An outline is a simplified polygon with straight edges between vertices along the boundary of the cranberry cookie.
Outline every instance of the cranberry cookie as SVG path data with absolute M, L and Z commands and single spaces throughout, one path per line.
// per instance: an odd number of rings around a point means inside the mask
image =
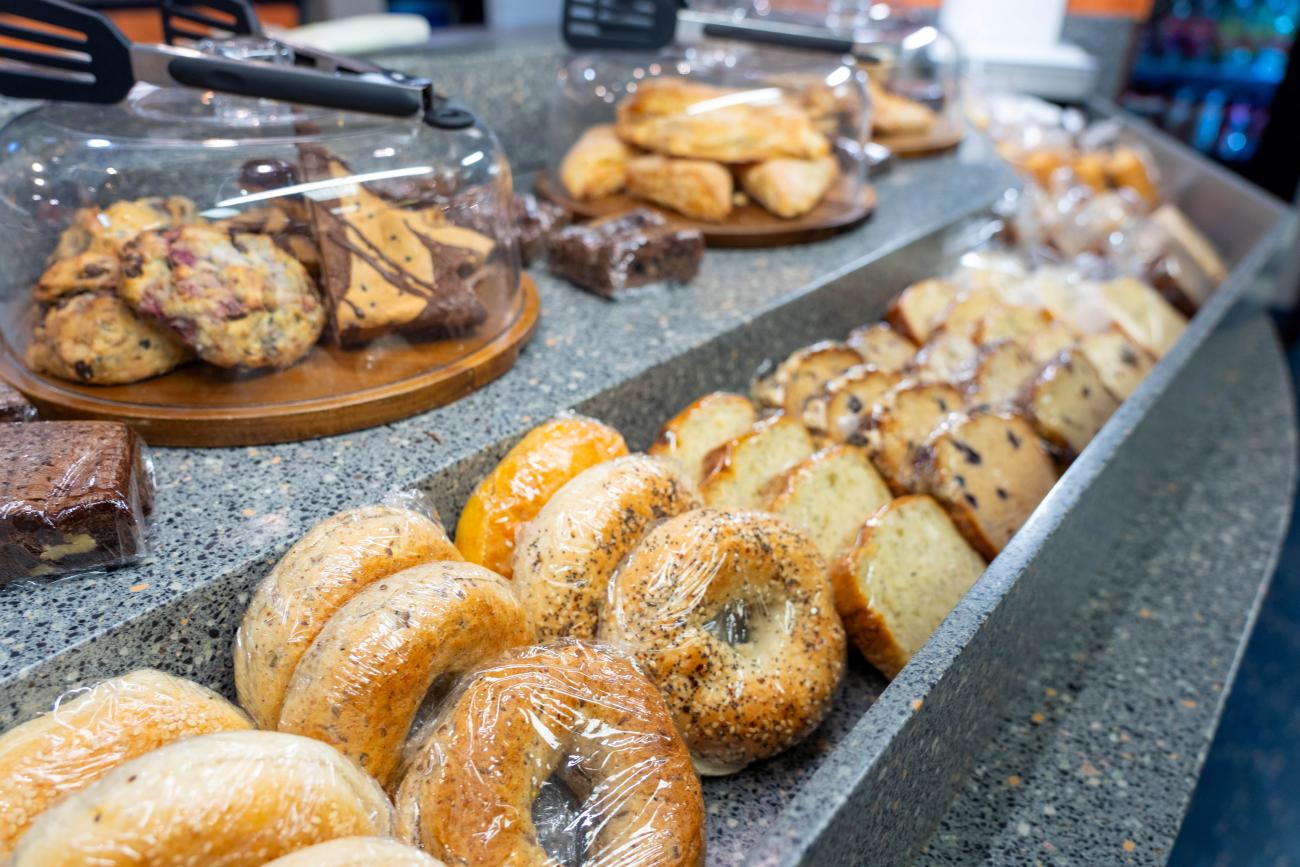
M 120 200 L 105 208 L 83 208 L 76 211 L 70 224 L 61 234 L 57 247 L 50 257 L 51 263 L 87 252 L 104 253 L 117 253 L 128 242 L 141 232 L 165 229 L 196 221 L 198 212 L 193 201 L 181 196 Z
M 322 302 L 304 266 L 264 235 L 229 233 L 207 225 L 189 225 L 162 232 L 144 232 L 124 247 L 121 296 L 140 315 L 168 326 L 204 361 L 226 368 L 287 368 L 304 357 L 319 338 L 326 317 Z
M 130 383 L 166 373 L 189 359 L 192 355 L 168 331 L 139 317 L 117 297 L 111 294 L 82 293 L 69 297 L 45 311 L 27 351 L 27 365 L 33 369 L 68 380 L 89 384 L 110 385 Z

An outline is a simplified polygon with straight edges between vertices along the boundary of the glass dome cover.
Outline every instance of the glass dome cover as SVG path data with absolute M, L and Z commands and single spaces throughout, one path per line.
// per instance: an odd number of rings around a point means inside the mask
M 267 441 L 346 430 L 408 415 L 468 390 L 433 386 L 471 360 L 505 351 L 511 358 L 531 330 L 522 294 L 510 168 L 492 132 L 470 118 L 447 129 L 416 118 L 384 117 L 188 88 L 139 83 L 121 103 L 103 106 L 55 102 L 21 115 L 0 131 L 0 229 L 9 266 L 0 280 L 4 374 L 52 415 L 124 416 L 159 443 L 204 440 L 160 421 L 181 416 L 198 425 L 229 426 L 213 442 Z M 281 63 L 292 56 L 279 43 L 245 37 L 207 50 Z M 332 424 L 278 433 L 255 419 L 283 413 L 298 419 L 315 410 L 333 416 Z M 354 404 L 369 408 L 344 420 L 337 409 Z

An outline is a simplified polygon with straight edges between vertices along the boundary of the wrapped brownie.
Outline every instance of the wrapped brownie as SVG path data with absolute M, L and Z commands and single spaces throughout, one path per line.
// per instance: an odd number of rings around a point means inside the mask
M 515 194 L 513 201 L 513 206 L 518 234 L 519 248 L 522 264 L 529 265 L 540 260 L 544 256 L 550 237 L 569 223 L 568 212 L 556 205 L 538 199 L 532 194 Z
M 626 213 L 596 220 L 584 225 L 571 226 L 553 234 L 548 245 L 548 263 L 552 272 L 587 290 L 606 297 L 613 297 L 624 290 L 664 280 L 682 282 L 692 280 L 697 273 L 704 254 L 704 239 L 700 230 L 673 228 L 661 214 L 645 209 L 638 209 Z
M 140 438 L 127 426 L 114 422 L 60 421 L 0 425 L 0 561 L 0 582 L 115 566 L 132 561 L 145 553 L 147 517 L 152 513 L 154 490 L 150 463 Z
M 7 422 L 22 422 L 34 420 L 37 414 L 36 408 L 19 392 L 0 380 L 0 423 Z

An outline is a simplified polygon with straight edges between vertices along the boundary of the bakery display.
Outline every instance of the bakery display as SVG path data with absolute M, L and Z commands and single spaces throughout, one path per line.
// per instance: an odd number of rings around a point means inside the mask
M 555 773 L 579 801 L 580 826 L 569 828 L 580 863 L 703 867 L 705 809 L 700 784 L 664 698 L 628 658 L 602 646 L 570 641 L 513 650 L 473 674 L 450 700 L 413 761 L 396 795 L 399 836 L 454 864 L 551 864 L 534 824 L 533 803 L 543 784 Z
M 114 422 L 30 422 L 0 425 L 0 452 L 6 455 L 0 473 L 0 581 L 31 578 L 120 565 L 145 554 L 148 520 L 154 508 L 154 483 L 151 467 L 139 438 L 130 428 Z
M 697 274 L 704 255 L 704 237 L 698 230 L 675 227 L 656 212 L 640 209 L 563 229 L 550 236 L 548 247 L 548 264 L 551 271 L 584 289 L 605 297 L 616 297 L 626 290 L 661 281 L 688 282 Z

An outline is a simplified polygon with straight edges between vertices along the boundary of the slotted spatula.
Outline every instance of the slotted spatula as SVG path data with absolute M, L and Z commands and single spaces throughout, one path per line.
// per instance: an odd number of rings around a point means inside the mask
M 263 32 L 259 21 L 250 3 L 245 0 L 160 0 L 160 11 L 165 42 L 170 45 L 180 45 L 186 42 L 196 42 L 205 39 L 239 36 L 261 36 Z

